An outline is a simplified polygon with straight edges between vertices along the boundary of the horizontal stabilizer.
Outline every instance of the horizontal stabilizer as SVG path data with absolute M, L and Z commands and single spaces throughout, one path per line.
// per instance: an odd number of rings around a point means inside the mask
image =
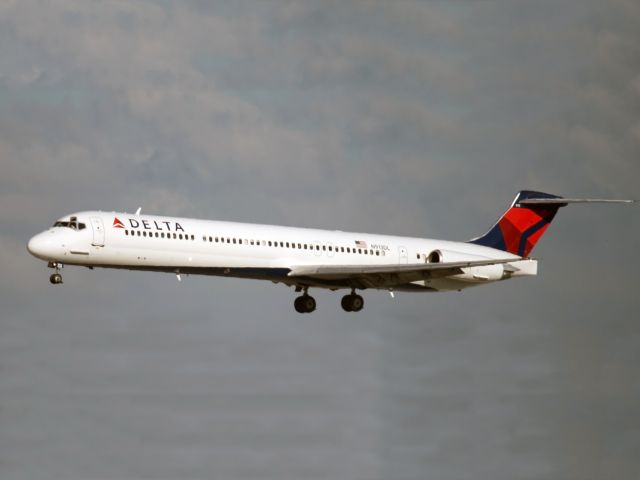
M 540 239 L 554 218 L 559 209 L 570 204 L 583 203 L 605 203 L 609 204 L 634 203 L 634 200 L 630 200 L 583 198 L 566 198 L 542 192 L 524 190 L 519 192 L 510 207 L 490 230 L 484 235 L 470 240 L 471 243 L 501 250 L 524 257 L 528 257 L 536 244 Z
M 571 203 L 634 203 L 636 200 L 620 199 L 595 199 L 587 198 L 583 199 L 573 198 L 527 198 L 517 202 L 517 205 L 545 205 L 564 206 Z

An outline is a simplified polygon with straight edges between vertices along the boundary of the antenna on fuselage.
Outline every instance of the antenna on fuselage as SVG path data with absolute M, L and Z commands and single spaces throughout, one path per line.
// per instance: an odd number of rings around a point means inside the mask
M 135 213 L 136 216 L 140 215 L 141 211 L 141 207 L 138 207 L 138 208 Z

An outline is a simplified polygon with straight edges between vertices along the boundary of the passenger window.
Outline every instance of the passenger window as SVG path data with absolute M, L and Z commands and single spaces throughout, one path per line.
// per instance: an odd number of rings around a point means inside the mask
M 341 253 L 344 253 L 345 252 L 345 248 L 344 247 L 340 247 L 341 251 Z
M 181 234 L 179 234 L 179 239 L 182 240 L 183 239 L 183 235 Z
M 298 249 L 302 249 L 302 246 L 299 242 L 298 245 Z
M 378 250 L 376 250 L 376 256 L 379 256 L 380 255 L 380 251 Z
M 165 234 L 163 231 L 161 234 L 161 238 L 165 238 Z
M 128 237 L 129 234 L 128 230 L 125 230 L 125 235 L 127 235 Z

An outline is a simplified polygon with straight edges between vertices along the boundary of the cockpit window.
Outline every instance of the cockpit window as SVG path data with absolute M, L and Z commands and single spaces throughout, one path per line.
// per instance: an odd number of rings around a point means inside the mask
M 82 230 L 86 228 L 86 224 L 81 222 L 77 222 L 77 218 L 76 220 L 75 217 L 72 217 L 72 221 L 67 222 L 65 221 L 59 221 L 55 222 L 53 226 L 56 227 L 66 227 L 70 228 L 74 230 Z

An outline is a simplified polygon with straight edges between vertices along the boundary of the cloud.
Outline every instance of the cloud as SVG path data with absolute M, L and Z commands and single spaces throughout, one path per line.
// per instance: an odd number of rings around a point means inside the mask
M 31 478 L 44 471 L 64 478 L 166 474 L 182 478 L 202 477 L 215 468 L 233 477 L 413 478 L 428 470 L 439 478 L 488 477 L 582 478 L 593 463 L 618 466 L 618 478 L 634 468 L 632 420 L 637 418 L 638 389 L 623 390 L 637 378 L 633 339 L 638 336 L 634 244 L 639 235 L 636 208 L 599 207 L 564 209 L 535 253 L 542 256 L 540 277 L 452 295 L 391 299 L 366 291 L 366 315 L 345 321 L 334 295 L 317 293 L 320 308 L 313 322 L 301 322 L 290 310 L 292 292 L 260 283 L 191 278 L 180 284 L 168 276 L 69 268 L 63 289 L 48 288 L 46 268 L 25 252 L 26 239 L 65 213 L 89 208 L 157 213 L 465 240 L 487 230 L 521 187 L 570 196 L 634 197 L 640 172 L 639 7 L 635 1 L 503 3 L 481 2 L 247 2 L 79 1 L 36 2 L 11 0 L 0 3 L 0 263 L 2 403 L 0 445 L 21 445 L 0 458 L 0 472 Z M 566 444 L 574 445 L 575 466 L 558 454 Z M 483 458 L 483 469 L 474 471 L 473 458 Z

